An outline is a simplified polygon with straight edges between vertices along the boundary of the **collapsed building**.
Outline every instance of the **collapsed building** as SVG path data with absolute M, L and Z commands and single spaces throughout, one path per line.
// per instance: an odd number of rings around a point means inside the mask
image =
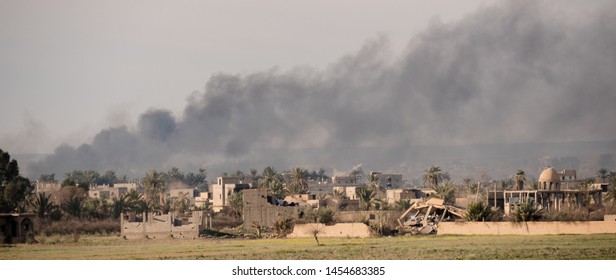
M 414 234 L 429 234 L 436 233 L 437 227 L 440 222 L 447 221 L 453 221 L 457 219 L 463 219 L 465 216 L 465 210 L 455 206 L 444 204 L 444 200 L 439 198 L 431 198 L 424 202 L 419 202 L 414 204 L 403 213 L 398 220 L 399 225 L 402 232 Z

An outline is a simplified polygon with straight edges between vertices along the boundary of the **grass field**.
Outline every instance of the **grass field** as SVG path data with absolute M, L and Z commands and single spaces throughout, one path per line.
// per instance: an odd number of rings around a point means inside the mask
M 118 236 L 47 237 L 41 244 L 30 244 L 5 245 L 0 247 L 0 259 L 11 260 L 86 260 L 90 259 L 105 260 L 128 260 L 135 259 L 156 260 L 183 259 L 197 260 L 201 259 L 220 260 L 361 260 L 369 259 L 386 260 L 426 260 L 484 259 L 507 259 L 511 260 L 534 259 L 547 259 L 551 260 L 570 259 L 578 260 L 595 259 L 616 260 L 616 234 L 601 234 L 599 235 L 557 235 L 535 236 L 407 236 L 357 239 L 353 238 L 320 238 L 321 246 L 317 245 L 314 239 L 307 238 L 293 239 L 242 239 L 204 238 L 193 240 L 125 240 Z

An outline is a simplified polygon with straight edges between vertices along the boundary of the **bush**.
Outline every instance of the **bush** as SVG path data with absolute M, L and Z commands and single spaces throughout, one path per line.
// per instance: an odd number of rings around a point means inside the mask
M 479 202 L 470 202 L 466 212 L 466 220 L 469 221 L 483 221 L 490 220 L 490 216 L 494 213 L 490 206 L 486 204 L 482 201 L 477 201 Z
M 513 213 L 513 217 L 516 222 L 523 222 L 539 220 L 543 215 L 542 210 L 537 208 L 532 204 L 528 202 L 520 204 L 519 204 Z
M 331 225 L 335 223 L 335 212 L 333 209 L 329 208 L 319 208 L 317 212 L 317 216 L 318 222 L 327 225 Z
M 40 223 L 40 228 L 36 231 L 47 235 L 58 234 L 62 235 L 69 234 L 99 234 L 118 233 L 121 231 L 120 226 L 120 222 L 117 220 L 106 219 L 108 220 L 92 220 L 72 218 L 66 218 L 59 221 L 53 221 L 45 223 Z
M 277 220 L 274 225 L 277 233 L 278 238 L 279 237 L 284 237 L 287 235 L 292 232 L 294 224 L 293 219 L 289 218 L 284 218 Z

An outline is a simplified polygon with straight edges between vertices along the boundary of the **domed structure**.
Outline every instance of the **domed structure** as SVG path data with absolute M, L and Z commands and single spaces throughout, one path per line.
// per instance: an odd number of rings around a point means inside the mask
M 558 173 L 554 168 L 550 167 L 548 167 L 540 174 L 538 182 L 539 184 L 539 190 L 558 191 L 560 190 L 560 177 Z

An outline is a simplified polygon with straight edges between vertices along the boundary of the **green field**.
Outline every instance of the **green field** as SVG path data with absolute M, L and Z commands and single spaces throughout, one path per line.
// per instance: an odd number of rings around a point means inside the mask
M 84 259 L 117 260 L 143 259 L 148 260 L 172 259 L 261 260 L 362 260 L 367 259 L 390 260 L 425 260 L 486 259 L 548 259 L 552 260 L 563 259 L 585 260 L 590 259 L 601 259 L 612 260 L 616 259 L 616 233 L 595 235 L 502 236 L 409 236 L 374 238 L 320 238 L 321 245 L 317 245 L 314 239 L 307 238 L 291 239 L 247 239 L 203 238 L 192 240 L 125 240 L 118 236 L 47 237 L 38 244 L 4 245 L 0 247 L 0 259 L 11 260 L 80 260 Z

